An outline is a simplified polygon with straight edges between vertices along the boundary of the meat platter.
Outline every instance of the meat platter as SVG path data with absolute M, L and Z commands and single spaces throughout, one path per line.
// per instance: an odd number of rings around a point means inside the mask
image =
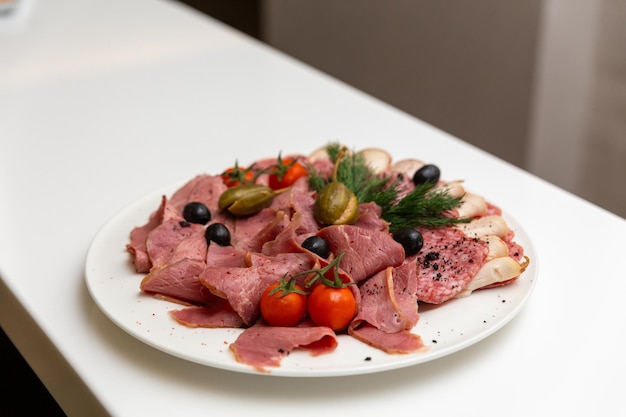
M 311 155 L 291 155 L 265 158 L 250 166 L 201 175 L 139 199 L 111 218 L 96 235 L 86 258 L 86 282 L 93 299 L 108 318 L 137 339 L 164 352 L 203 365 L 245 373 L 305 377 L 364 374 L 416 365 L 459 351 L 493 334 L 517 315 L 529 297 L 536 282 L 536 254 L 523 228 L 501 208 L 468 191 L 470 187 L 463 183 L 456 206 L 442 210 L 444 218 L 466 219 L 441 226 L 410 226 L 420 232 L 420 248 L 415 254 L 397 235 L 405 226 L 394 228 L 393 208 L 385 219 L 378 204 L 359 195 L 355 218 L 331 223 L 346 211 L 329 214 L 316 212 L 317 197 L 323 194 L 322 188 L 337 180 L 338 153 L 318 152 Z M 286 260 L 286 254 L 307 262 L 305 267 L 286 266 L 286 272 L 275 273 L 274 281 L 303 272 L 304 280 L 332 262 L 347 278 L 358 305 L 348 325 L 330 330 L 311 319 L 314 315 L 307 312 L 292 327 L 270 325 L 258 308 L 259 294 L 241 301 L 225 289 L 237 282 L 218 277 L 221 270 L 227 270 L 228 276 L 251 273 L 252 267 L 279 257 Z M 395 201 L 419 187 L 417 171 L 430 165 L 417 160 L 392 161 L 383 150 L 346 151 L 345 160 L 365 161 L 373 176 L 394 178 Z M 409 313 L 401 312 L 404 329 L 389 330 L 389 321 L 373 319 L 383 301 L 364 295 L 384 281 L 391 287 L 409 261 L 417 287 L 409 291 Z M 269 362 L 257 364 L 241 341 L 253 328 L 272 335 L 286 328 L 286 341 L 297 340 L 303 332 L 332 340 L 332 345 L 316 352 L 310 348 L 320 341 L 306 338 L 284 349 Z M 247 179 L 264 190 L 271 189 L 271 198 L 248 213 L 232 213 L 222 197 L 230 189 L 245 188 Z M 470 262 L 454 268 L 440 245 L 435 252 L 432 243 L 443 238 L 434 231 L 448 230 L 462 239 L 463 259 Z M 505 228 L 498 236 L 506 243 L 507 255 L 493 255 L 487 238 L 472 234 L 477 220 L 488 223 L 487 228 L 494 229 L 493 217 L 500 219 Z M 308 169 L 290 184 L 269 187 L 277 163 L 290 169 L 297 160 Z M 152 238 L 155 243 L 133 247 L 133 234 L 145 243 L 147 234 L 170 220 L 177 244 L 163 251 L 167 240 Z M 305 238 L 315 235 L 331 241 L 332 251 L 325 257 L 301 247 Z M 189 221 L 183 214 L 184 205 L 202 200 L 209 209 L 209 219 Z M 484 265 L 498 256 L 514 259 L 513 272 L 485 273 Z M 225 224 L 233 236 L 223 245 L 208 237 L 207 228 L 213 223 Z M 184 245 L 202 257 L 201 264 L 189 261 L 199 257 L 176 248 L 183 236 L 201 235 L 205 246 Z M 436 177 L 426 188 L 454 196 L 457 185 Z M 185 274 L 193 280 L 192 288 L 168 290 L 168 279 L 183 283 Z M 192 192 L 194 181 L 214 190 L 208 193 Z M 377 248 L 354 247 L 358 241 L 381 242 Z M 431 281 L 453 281 L 452 275 L 460 281 L 431 289 Z M 360 260 L 358 254 L 381 252 L 385 252 L 378 263 L 371 254 Z M 270 284 L 255 271 L 255 286 Z M 311 171 L 322 180 L 317 189 L 311 183 Z M 398 292 L 391 291 L 395 307 L 403 303 Z M 387 346 L 379 340 L 399 340 Z M 233 193 L 236 200 L 249 194 Z M 308 222 L 295 215 L 303 211 Z M 344 238 L 355 231 L 359 238 Z M 507 269 L 506 262 L 492 269 Z M 160 220 L 149 225 L 157 212 Z M 341 247 L 342 238 L 351 243 Z

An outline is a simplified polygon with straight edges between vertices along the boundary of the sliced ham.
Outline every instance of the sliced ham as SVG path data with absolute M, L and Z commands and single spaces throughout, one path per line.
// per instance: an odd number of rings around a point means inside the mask
M 283 211 L 276 211 L 270 208 L 266 208 L 254 216 L 238 218 L 235 220 L 234 233 L 232 238 L 233 244 L 237 249 L 244 251 L 249 251 L 260 252 L 263 245 L 268 241 L 275 239 L 278 234 L 286 228 L 290 222 L 289 215 Z
M 361 302 L 359 312 L 349 327 L 349 334 L 363 342 L 389 353 L 409 353 L 425 348 L 420 336 L 411 333 L 411 329 L 417 324 L 419 318 L 416 294 L 417 286 L 416 266 L 414 261 L 407 260 L 399 268 L 389 267 L 368 280 L 360 286 Z
M 170 311 L 170 315 L 179 323 L 192 328 L 236 328 L 243 327 L 243 322 L 238 314 L 232 309 L 227 301 L 218 297 L 214 297 L 203 306 L 193 306 Z
M 316 356 L 334 351 L 337 345 L 337 338 L 335 334 L 330 328 L 318 326 L 288 327 L 276 327 L 257 324 L 243 331 L 229 347 L 238 362 L 251 366 L 260 372 L 266 373 L 270 371 L 268 368 L 280 366 L 282 359 L 295 349 L 307 349 L 311 355 Z
M 170 212 L 167 196 L 162 196 L 159 208 L 150 214 L 148 222 L 141 226 L 138 226 L 132 229 L 130 235 L 130 242 L 125 246 L 131 255 L 137 272 L 142 273 L 147 273 L 153 265 L 147 250 L 146 243 L 149 233 L 161 224 L 166 216 L 166 212 Z
M 298 230 L 302 224 L 303 219 L 301 213 L 298 212 L 294 214 L 286 228 L 285 228 L 272 240 L 266 242 L 262 245 L 261 252 L 266 255 L 277 255 L 283 253 L 303 252 L 301 244 L 308 235 L 298 234 Z
M 407 330 L 392 333 L 388 333 L 368 324 L 350 331 L 351 336 L 371 346 L 391 354 L 406 354 L 426 350 L 427 348 L 419 335 L 414 334 Z
M 362 228 L 383 231 L 388 231 L 389 227 L 389 223 L 381 218 L 382 208 L 375 203 L 371 202 L 359 204 L 359 215 L 357 221 L 355 225 Z
M 340 263 L 340 267 L 356 282 L 366 279 L 390 266 L 400 266 L 406 257 L 402 245 L 395 241 L 388 232 L 363 228 L 353 225 L 333 225 L 321 229 L 317 234 L 328 241 L 332 253 L 337 254 L 344 252 L 344 256 Z
M 249 266 L 246 260 L 246 252 L 238 250 L 232 246 L 221 246 L 217 244 L 210 244 L 208 248 L 206 256 L 206 264 L 210 267 L 245 267 Z
M 165 265 L 175 252 L 180 242 L 193 234 L 204 235 L 204 227 L 198 224 L 194 224 L 183 222 L 177 219 L 170 219 L 162 223 L 148 234 L 146 242 L 146 247 L 147 253 L 151 261 L 153 268 Z
M 359 312 L 351 324 L 351 328 L 357 328 L 365 322 L 385 332 L 392 333 L 412 328 L 417 322 L 418 317 L 417 308 L 417 300 L 415 295 L 416 287 L 416 276 L 414 272 L 409 283 L 407 279 L 411 268 L 405 268 L 399 275 L 394 267 L 389 267 L 375 275 L 360 286 L 361 302 Z
M 206 264 L 206 261 L 208 246 L 204 233 L 204 229 L 199 227 L 186 237 L 181 240 L 175 247 L 173 252 L 167 261 L 168 264 L 174 263 L 184 258 L 199 260 Z
M 140 285 L 140 289 L 145 292 L 151 294 L 158 294 L 169 298 L 197 304 L 203 304 L 210 296 L 209 291 L 199 282 L 198 277 L 206 268 L 204 261 L 193 259 L 185 258 L 176 262 L 163 265 L 152 269 L 150 273 L 143 278 Z

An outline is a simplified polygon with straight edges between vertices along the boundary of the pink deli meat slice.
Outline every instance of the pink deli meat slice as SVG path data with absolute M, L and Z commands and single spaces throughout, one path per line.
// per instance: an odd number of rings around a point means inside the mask
M 201 225 L 188 223 L 175 219 L 170 219 L 162 223 L 148 234 L 146 245 L 148 255 L 150 258 L 153 268 L 162 266 L 169 261 L 174 254 L 180 242 L 194 234 L 203 236 L 205 228 Z M 204 255 L 198 258 L 204 260 L 206 256 L 206 248 Z
M 212 295 L 198 280 L 199 275 L 205 270 L 206 266 L 203 260 L 184 258 L 176 262 L 163 265 L 152 269 L 150 273 L 143 278 L 140 284 L 140 289 L 146 293 L 164 296 L 173 300 L 178 300 L 198 304 L 204 304 Z
M 311 235 L 302 235 L 297 233 L 302 223 L 303 219 L 301 214 L 298 212 L 292 216 L 291 220 L 285 229 L 284 229 L 272 240 L 266 242 L 262 245 L 261 252 L 266 255 L 273 256 L 283 253 L 292 253 L 303 252 L 304 250 L 301 245 L 305 238 Z
M 246 252 L 238 250 L 232 246 L 221 246 L 212 242 L 208 247 L 206 258 L 206 263 L 208 267 L 245 267 L 249 266 L 246 261 Z
M 191 328 L 236 328 L 243 327 L 243 322 L 240 317 L 231 307 L 227 300 L 222 299 L 218 297 L 214 297 L 203 306 L 192 306 L 177 310 L 170 311 L 170 315 L 179 323 Z
M 433 229 L 421 228 L 421 232 L 424 240 L 423 246 L 419 254 L 415 256 L 418 268 L 418 280 L 417 297 L 419 301 L 434 304 L 440 304 L 454 297 L 466 288 L 484 263 L 488 254 L 488 247 L 485 242 L 475 238 L 468 237 L 460 230 L 453 228 L 443 228 Z
M 404 354 L 427 350 L 427 348 L 424 344 L 422 338 L 418 335 L 414 334 L 407 330 L 403 330 L 395 333 L 387 333 L 380 330 L 373 326 L 367 324 L 350 332 L 351 336 L 371 346 L 391 354 Z
M 207 255 L 208 245 L 202 229 L 198 228 L 194 232 L 180 241 L 176 246 L 171 256 L 167 261 L 167 263 L 174 263 L 182 259 L 187 258 L 201 261 L 205 264 Z
M 244 217 L 240 217 L 235 220 L 234 226 L 231 232 L 232 236 L 232 245 L 242 251 L 249 251 L 260 252 L 263 245 L 268 241 L 275 239 L 278 234 L 288 226 L 290 220 L 288 214 L 283 211 L 276 211 L 270 208 L 267 208 L 262 210 L 254 216 Z
M 316 234 L 328 241 L 332 253 L 337 254 L 344 252 L 344 256 L 340 263 L 340 267 L 356 282 L 366 279 L 390 266 L 401 266 L 406 256 L 403 248 L 387 231 L 374 230 L 353 225 L 333 225 L 322 229 Z
M 147 273 L 153 265 L 148 254 L 146 243 L 149 233 L 160 225 L 164 220 L 168 220 L 172 218 L 176 218 L 176 211 L 171 205 L 166 197 L 162 195 L 160 207 L 151 214 L 147 223 L 141 226 L 138 226 L 132 229 L 130 235 L 130 242 L 125 246 L 131 255 L 137 272 L 142 273 Z M 178 218 L 183 221 L 182 215 Z
M 408 260 L 397 268 L 389 267 L 385 270 L 380 272 L 362 284 L 360 289 L 361 301 L 359 312 L 349 327 L 349 334 L 362 342 L 388 353 L 408 353 L 418 351 L 425 348 L 421 338 L 410 331 L 417 323 L 419 319 L 417 299 L 416 298 L 417 282 L 415 262 Z
M 416 294 L 417 284 L 415 262 L 408 262 L 397 268 L 389 267 L 375 275 L 360 286 L 361 299 L 359 312 L 351 324 L 350 328 L 357 328 L 362 324 L 366 322 L 386 333 L 394 333 L 399 331 L 412 329 L 417 323 L 419 318 Z
M 190 225 L 182 228 L 185 234 L 174 233 L 172 252 L 168 251 L 162 251 L 163 254 L 169 254 L 168 260 L 165 255 L 161 261 L 150 269 L 149 274 L 144 277 L 140 285 L 140 289 L 147 293 L 163 296 L 176 300 L 198 304 L 205 302 L 211 294 L 198 280 L 198 276 L 206 269 L 206 259 L 208 246 L 201 225 Z M 188 231 L 193 232 L 180 240 L 181 236 L 186 235 Z
M 356 226 L 368 229 L 384 231 L 388 231 L 389 227 L 389 223 L 381 217 L 382 210 L 380 206 L 375 203 L 371 202 L 367 202 L 359 204 L 359 213 L 357 222 L 355 224 Z
M 261 372 L 267 373 L 271 371 L 267 368 L 280 366 L 282 359 L 295 349 L 307 349 L 312 356 L 316 356 L 334 351 L 338 344 L 336 335 L 330 328 L 318 326 L 286 327 L 278 327 L 257 324 L 243 331 L 229 347 L 238 362 L 249 365 Z

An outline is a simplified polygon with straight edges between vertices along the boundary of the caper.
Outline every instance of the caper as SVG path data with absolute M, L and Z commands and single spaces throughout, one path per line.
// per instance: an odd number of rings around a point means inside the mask
M 314 216 L 317 221 L 324 225 L 328 225 L 353 224 L 358 218 L 358 212 L 359 206 L 357 197 L 349 188 L 337 179 L 338 168 L 342 158 L 345 156 L 348 148 L 342 147 L 339 152 L 336 159 L 331 182 L 325 185 L 319 193 L 316 199 L 314 207 Z
M 255 214 L 267 207 L 272 203 L 275 193 L 272 189 L 266 186 L 258 184 L 249 184 L 245 185 L 241 185 L 230 188 L 223 192 L 219 198 L 218 205 L 221 210 L 226 210 L 232 214 L 239 216 L 247 216 Z
M 337 181 L 332 181 L 323 188 L 319 193 L 314 205 L 314 216 L 319 223 L 326 225 L 352 224 L 358 219 L 358 203 L 356 195 L 346 186 L 342 183 Z

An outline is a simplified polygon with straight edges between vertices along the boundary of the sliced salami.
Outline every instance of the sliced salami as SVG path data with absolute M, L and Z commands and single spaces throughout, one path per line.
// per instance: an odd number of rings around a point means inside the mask
M 451 299 L 461 292 L 468 286 L 472 279 L 480 269 L 488 255 L 488 245 L 483 241 L 477 238 L 469 238 L 461 230 L 454 228 L 443 228 L 431 229 L 421 228 L 421 232 L 424 240 L 423 248 L 415 258 L 418 266 L 417 297 L 419 301 L 435 304 L 440 304 Z

